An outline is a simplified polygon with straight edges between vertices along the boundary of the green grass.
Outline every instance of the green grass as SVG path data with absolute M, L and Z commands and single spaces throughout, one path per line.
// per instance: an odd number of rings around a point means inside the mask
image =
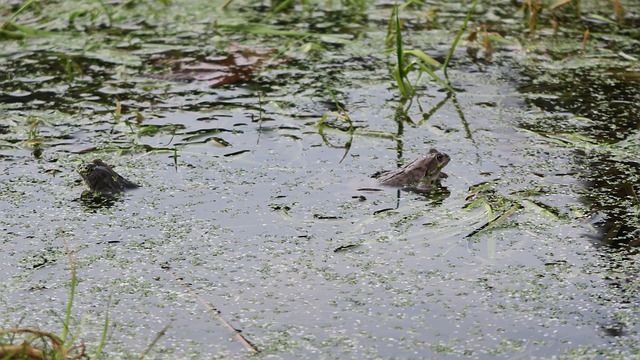
M 21 7 L 14 13 L 11 16 L 8 20 L 2 23 L 0 23 L 0 30 L 4 30 L 6 26 L 8 26 L 17 16 L 31 5 L 34 1 L 35 0 L 29 0 Z
M 0 359 L 54 359 L 59 360 L 78 359 L 87 357 L 85 343 L 76 344 L 76 337 L 70 337 L 70 327 L 72 319 L 73 307 L 77 282 L 75 265 L 75 261 L 69 249 L 67 247 L 67 253 L 69 261 L 71 277 L 69 289 L 69 297 L 60 337 L 52 332 L 43 331 L 30 328 L 16 328 L 0 330 Z M 109 316 L 107 311 L 104 326 L 100 342 L 95 350 L 93 358 L 99 357 L 105 344 L 109 326 Z
M 475 0 L 470 9 L 450 48 L 444 64 L 441 64 L 421 50 L 417 49 L 405 50 L 403 44 L 401 24 L 399 14 L 401 6 L 396 6 L 393 11 L 389 23 L 387 44 L 391 38 L 391 33 L 395 32 L 395 50 L 397 57 L 397 63 L 394 68 L 393 75 L 397 83 L 399 92 L 403 98 L 412 98 L 415 94 L 415 88 L 411 83 L 409 76 L 413 71 L 418 71 L 418 79 L 425 73 L 452 93 L 456 91 L 451 86 L 447 76 L 447 69 L 456 47 L 462 35 L 466 29 L 468 22 L 475 10 L 478 0 Z M 440 69 L 441 68 L 444 74 L 444 79 L 437 75 L 434 70 Z

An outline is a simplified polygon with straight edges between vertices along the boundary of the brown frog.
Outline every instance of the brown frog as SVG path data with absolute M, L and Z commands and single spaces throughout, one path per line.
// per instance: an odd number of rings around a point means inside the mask
M 376 177 L 378 181 L 381 185 L 396 186 L 416 186 L 416 190 L 427 191 L 431 189 L 433 184 L 444 174 L 440 171 L 450 162 L 450 156 L 433 148 L 424 155 L 402 167 L 395 170 L 385 172 Z
M 79 165 L 76 169 L 83 179 L 89 188 L 88 192 L 83 193 L 83 195 L 89 194 L 111 196 L 122 192 L 126 189 L 138 188 L 139 186 L 125 179 L 113 170 L 111 166 L 98 159 L 94 159 L 91 163 L 86 163 Z

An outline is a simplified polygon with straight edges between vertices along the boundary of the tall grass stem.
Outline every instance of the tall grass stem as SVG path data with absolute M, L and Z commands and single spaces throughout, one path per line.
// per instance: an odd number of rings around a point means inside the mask
M 462 26 L 459 31 L 450 49 L 443 65 L 443 70 L 445 78 L 449 84 L 450 83 L 448 78 L 447 71 L 448 65 L 450 61 L 454 51 L 462 35 L 466 29 L 468 22 L 475 10 L 478 0 L 474 0 L 473 4 L 464 21 Z
M 65 245 L 67 248 L 67 254 L 69 261 L 70 268 L 71 274 L 71 281 L 69 298 L 67 308 L 63 325 L 63 329 L 61 339 L 64 344 L 67 338 L 68 332 L 70 327 L 71 315 L 75 293 L 77 280 L 76 277 L 75 266 L 74 262 L 73 257 L 65 240 Z
M 4 29 L 6 25 L 10 23 L 23 11 L 32 4 L 35 0 L 30 0 L 26 3 L 11 16 L 8 20 L 1 24 L 0 25 L 0 30 Z

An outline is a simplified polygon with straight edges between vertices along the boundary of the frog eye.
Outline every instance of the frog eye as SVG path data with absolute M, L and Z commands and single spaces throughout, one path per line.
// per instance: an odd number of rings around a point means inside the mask
M 442 162 L 444 159 L 444 155 L 440 153 L 436 155 L 436 159 L 438 162 Z

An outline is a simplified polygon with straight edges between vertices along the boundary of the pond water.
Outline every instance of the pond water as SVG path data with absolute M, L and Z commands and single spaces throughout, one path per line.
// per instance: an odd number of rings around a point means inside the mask
M 396 54 L 384 44 L 394 3 L 299 5 L 276 14 L 259 1 L 233 1 L 222 11 L 221 3 L 174 0 L 168 4 L 155 1 L 32 5 L 13 21 L 34 31 L 6 27 L 0 39 L 0 187 L 0 245 L 0 323 L 3 328 L 21 327 L 61 333 L 69 296 L 71 254 L 78 279 L 69 332 L 90 350 L 98 346 L 108 311 L 109 327 L 103 358 L 136 358 L 155 341 L 147 358 L 403 358 L 626 357 L 638 354 L 638 209 L 640 86 L 637 2 L 621 2 L 627 12 L 616 21 L 612 4 L 583 1 L 580 16 L 573 7 L 542 11 L 536 32 L 529 31 L 518 4 L 490 1 L 478 5 L 466 33 L 486 27 L 493 46 L 463 37 L 447 70 L 455 94 L 425 75 L 410 74 L 417 95 L 403 100 L 393 77 Z M 431 2 L 401 9 L 404 49 L 420 49 L 442 63 L 472 3 Z M 437 191 L 427 194 L 377 186 L 370 176 L 413 160 L 432 147 L 452 157 Z M 75 167 L 98 157 L 140 187 L 101 207 L 81 200 L 84 185 Z M 21 4 L 0 4 L 0 16 L 6 20 Z M 254 346 L 246 345 L 225 321 Z M 583 46 L 585 26 L 591 31 Z

